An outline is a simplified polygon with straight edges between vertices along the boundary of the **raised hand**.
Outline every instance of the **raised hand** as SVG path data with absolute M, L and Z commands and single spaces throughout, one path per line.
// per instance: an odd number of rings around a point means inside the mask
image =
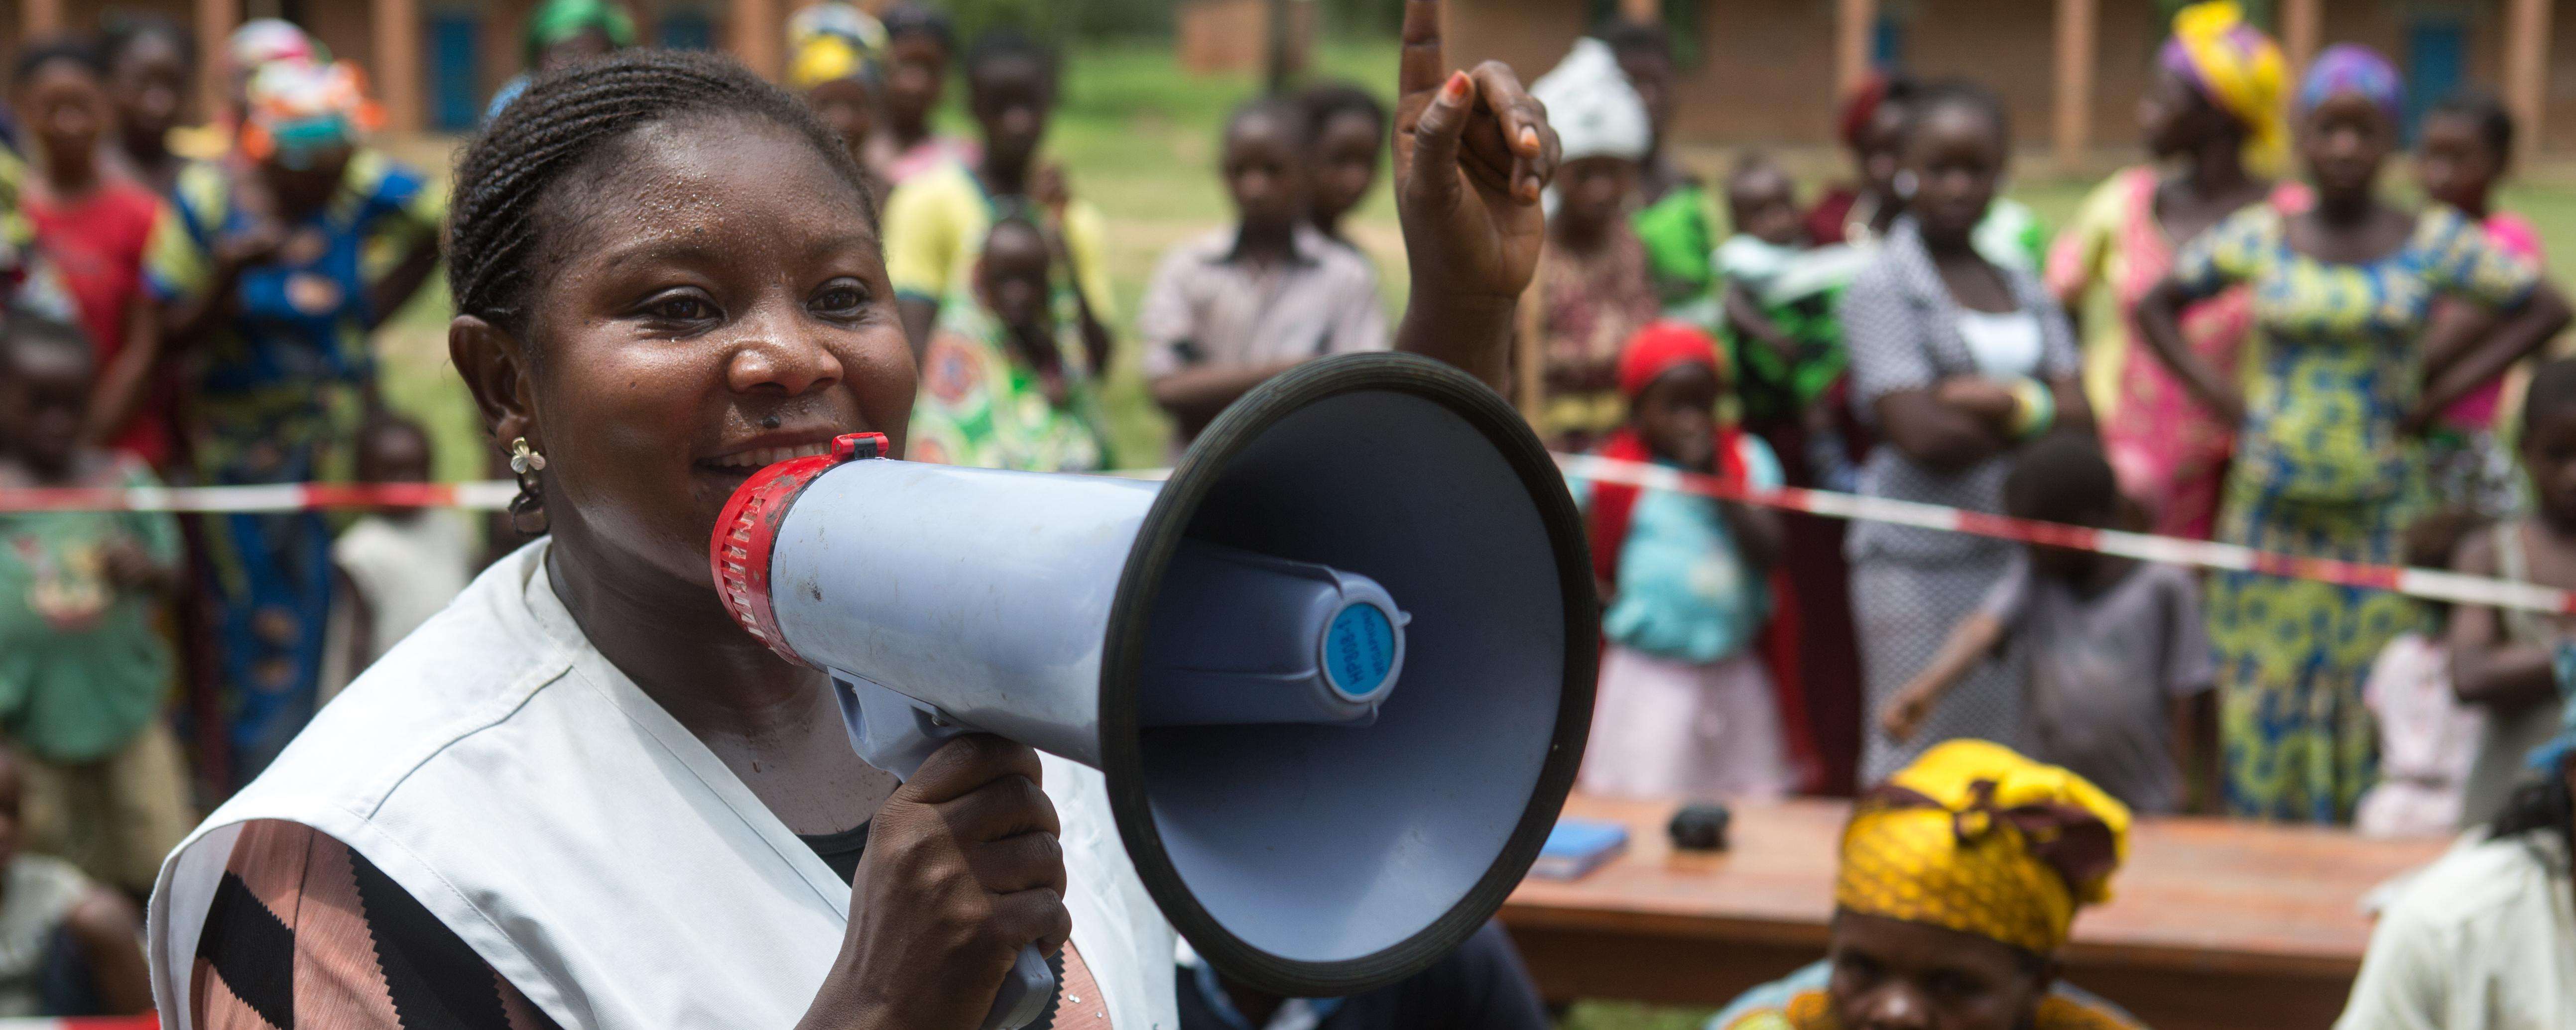
M 1448 71 L 1440 36 L 1440 0 L 1407 0 L 1394 137 L 1396 194 L 1412 279 L 1412 296 L 1398 342 L 1402 348 L 1446 360 L 1502 388 L 1506 377 L 1511 311 L 1533 276 L 1546 232 L 1539 199 L 1558 162 L 1559 146 L 1541 103 L 1529 96 L 1510 67 L 1489 60 L 1469 72 Z

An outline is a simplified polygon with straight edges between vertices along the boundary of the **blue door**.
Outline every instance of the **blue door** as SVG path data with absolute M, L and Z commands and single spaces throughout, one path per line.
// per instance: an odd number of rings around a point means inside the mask
M 482 110 L 479 43 L 481 34 L 481 17 L 471 10 L 440 10 L 429 14 L 431 55 L 430 68 L 433 124 L 444 131 L 464 131 L 473 128 Z
M 658 20 L 659 45 L 666 49 L 705 50 L 713 48 L 713 23 L 706 12 L 699 8 L 680 8 L 665 12 Z
M 2466 29 L 2462 17 L 2451 15 L 2424 15 L 2411 22 L 2407 39 L 2406 70 L 2407 84 L 2405 138 L 2412 142 L 2425 110 L 2452 96 L 2461 86 L 2464 78 Z
M 1905 45 L 1905 25 L 1896 15 L 1882 10 L 1877 16 L 1872 27 L 1871 42 L 1871 65 L 1877 69 L 1891 72 L 1903 68 Z

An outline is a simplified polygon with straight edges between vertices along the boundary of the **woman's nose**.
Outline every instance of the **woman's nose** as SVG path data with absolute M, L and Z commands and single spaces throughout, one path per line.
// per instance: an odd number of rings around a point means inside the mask
M 1886 987 L 1872 993 L 1865 998 L 1855 1021 L 1857 1030 L 1927 1030 L 1932 1025 L 1931 1008 L 1924 997 L 1910 987 L 1901 984 Z
M 742 324 L 743 338 L 736 344 L 727 369 L 730 389 L 743 393 L 774 393 L 789 397 L 799 396 L 834 385 L 844 375 L 839 357 L 805 326 L 789 319 L 755 319 Z

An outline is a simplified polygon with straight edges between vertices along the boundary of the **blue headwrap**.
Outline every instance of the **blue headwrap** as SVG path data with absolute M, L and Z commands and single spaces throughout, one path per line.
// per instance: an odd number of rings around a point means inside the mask
M 2404 88 L 2401 76 L 2387 59 L 2370 48 L 2353 44 L 2337 44 L 2318 54 L 2303 79 L 2297 97 L 2297 109 L 2303 117 L 2331 97 L 2348 93 L 2357 95 L 2377 105 L 2393 124 L 2402 120 Z

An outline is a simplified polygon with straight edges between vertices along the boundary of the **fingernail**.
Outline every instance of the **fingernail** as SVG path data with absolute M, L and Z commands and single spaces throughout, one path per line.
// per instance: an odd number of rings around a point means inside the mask
M 1539 137 L 1534 128 L 1524 126 L 1519 135 L 1519 145 L 1523 150 L 1535 153 L 1539 149 L 1540 143 Z
M 1462 72 L 1454 72 L 1444 85 L 1442 92 L 1444 100 L 1454 103 L 1464 100 L 1470 88 L 1468 76 Z

